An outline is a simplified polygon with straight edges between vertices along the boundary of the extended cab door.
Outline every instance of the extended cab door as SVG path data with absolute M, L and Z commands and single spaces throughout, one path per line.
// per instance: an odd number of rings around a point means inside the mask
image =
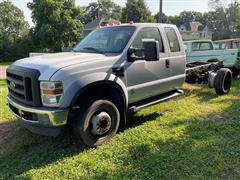
M 168 64 L 168 71 L 170 72 L 168 82 L 169 80 L 168 88 L 171 89 L 177 89 L 185 82 L 185 78 L 186 60 L 185 49 L 182 40 L 181 35 L 176 27 L 177 26 L 165 26 L 164 29 L 167 45 L 165 46 L 166 51 L 168 51 L 168 56 L 167 60 Z
M 159 41 L 160 47 L 159 49 L 160 53 L 160 59 L 156 59 L 156 61 L 146 61 L 144 58 L 144 52 L 139 52 L 135 54 L 139 57 L 143 58 L 132 62 L 128 60 L 126 64 L 125 63 L 126 79 L 129 97 L 129 103 L 133 103 L 141 100 L 155 96 L 169 90 L 168 86 L 169 82 L 168 78 L 171 76 L 169 68 L 166 62 L 168 59 L 168 54 L 165 50 L 164 45 L 160 31 L 159 27 L 145 27 L 140 29 L 137 34 L 130 48 L 139 49 L 143 49 L 143 43 L 144 39 L 153 39 Z

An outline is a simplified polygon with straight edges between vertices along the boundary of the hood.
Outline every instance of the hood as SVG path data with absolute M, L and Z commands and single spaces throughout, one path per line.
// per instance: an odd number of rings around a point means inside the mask
M 29 68 L 35 69 L 39 70 L 41 74 L 40 79 L 42 79 L 49 80 L 54 73 L 59 70 L 73 65 L 86 65 L 94 63 L 99 63 L 99 61 L 105 61 L 111 59 L 115 59 L 114 56 L 107 56 L 102 54 L 86 53 L 82 53 L 69 52 L 65 53 L 47 54 L 46 55 L 31 57 L 16 61 L 13 65 Z

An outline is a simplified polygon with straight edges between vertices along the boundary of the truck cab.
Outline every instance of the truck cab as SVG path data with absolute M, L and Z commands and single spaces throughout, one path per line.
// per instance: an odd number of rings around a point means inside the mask
M 186 57 L 182 39 L 177 27 L 173 25 L 163 24 L 142 23 L 138 24 L 131 23 L 100 28 L 92 32 L 77 45 L 72 52 L 50 54 L 22 59 L 17 61 L 8 67 L 7 72 L 7 81 L 9 93 L 7 97 L 10 109 L 24 126 L 34 133 L 53 136 L 58 135 L 67 124 L 71 124 L 80 141 L 88 146 L 95 147 L 107 141 L 116 134 L 118 130 L 126 124 L 126 114 L 129 110 L 134 111 L 146 106 L 175 96 L 181 94 L 179 89 L 185 80 Z

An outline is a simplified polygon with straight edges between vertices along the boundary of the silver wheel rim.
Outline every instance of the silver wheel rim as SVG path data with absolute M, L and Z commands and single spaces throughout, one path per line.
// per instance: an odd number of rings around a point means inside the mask
M 95 135 L 101 136 L 105 134 L 110 130 L 112 122 L 111 123 L 111 118 L 109 114 L 106 112 L 100 112 L 99 114 L 95 115 L 91 118 L 92 128 L 91 132 L 94 136 Z

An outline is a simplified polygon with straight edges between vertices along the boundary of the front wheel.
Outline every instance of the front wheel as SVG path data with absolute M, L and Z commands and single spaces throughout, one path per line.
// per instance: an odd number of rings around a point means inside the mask
M 118 130 L 120 121 L 120 114 L 118 109 L 114 103 L 108 100 L 97 100 L 90 102 L 86 101 L 81 103 L 80 108 L 77 114 L 74 126 L 73 126 L 76 134 L 80 138 L 81 142 L 89 146 L 90 147 L 96 147 L 106 142 L 116 134 Z

